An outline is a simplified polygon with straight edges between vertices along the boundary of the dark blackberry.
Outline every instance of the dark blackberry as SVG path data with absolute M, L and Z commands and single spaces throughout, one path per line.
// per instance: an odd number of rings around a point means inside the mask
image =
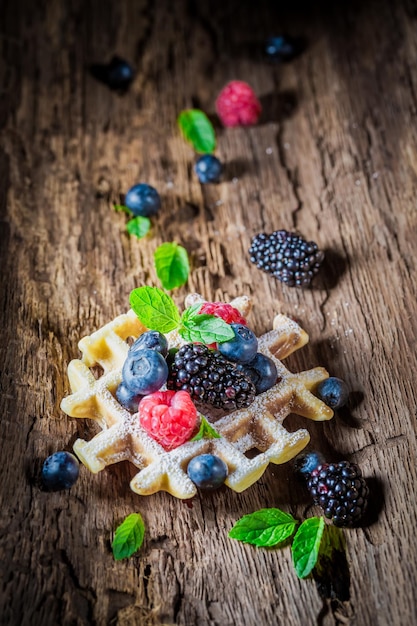
M 308 287 L 317 272 L 324 258 L 324 252 L 318 249 L 317 243 L 307 241 L 297 234 L 283 230 L 278 230 L 269 235 L 265 233 L 260 233 L 253 238 L 249 249 L 250 259 L 258 268 L 272 275 L 289 286 Z
M 194 401 L 209 404 L 217 408 L 232 410 L 248 407 L 253 401 L 255 397 L 255 386 L 249 378 L 237 369 L 236 365 L 230 362 L 217 351 L 213 350 L 202 344 L 186 344 L 179 349 L 170 364 L 167 388 L 171 390 L 187 390 Z
M 369 491 L 360 469 L 357 465 L 346 461 L 332 464 L 322 463 L 312 470 L 307 479 L 307 485 L 315 503 L 323 509 L 326 517 L 332 520 L 335 526 L 344 527 L 351 527 L 357 524 L 365 512 Z

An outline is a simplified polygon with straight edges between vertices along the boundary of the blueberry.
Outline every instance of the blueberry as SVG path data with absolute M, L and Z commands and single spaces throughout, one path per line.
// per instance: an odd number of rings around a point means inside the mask
M 246 364 L 238 366 L 240 367 L 238 368 L 250 377 L 255 386 L 256 394 L 259 394 L 271 388 L 277 382 L 278 374 L 276 366 L 273 360 L 263 354 L 258 352 L 253 360 Z
M 228 469 L 223 460 L 216 456 L 211 454 L 203 454 L 195 457 L 188 463 L 187 473 L 189 477 L 194 483 L 198 487 L 202 489 L 213 490 L 222 486 L 228 474 Z
M 168 366 L 163 356 L 158 352 L 148 348 L 136 352 L 130 357 L 127 358 L 124 364 L 122 372 L 123 380 L 124 385 L 135 395 L 147 395 L 158 391 L 166 381 L 168 376 Z
M 134 72 L 130 64 L 126 61 L 118 56 L 114 56 L 108 64 L 93 64 L 90 68 L 91 74 L 98 80 L 114 90 L 125 91 L 129 86 L 134 77 Z
M 313 451 L 309 453 L 302 453 L 297 456 L 294 463 L 294 469 L 296 473 L 303 476 L 308 478 L 312 471 L 323 464 L 325 461 L 324 457 L 321 453 L 316 451 Z
M 160 197 L 156 189 L 145 183 L 141 183 L 130 188 L 125 197 L 124 205 L 129 209 L 130 209 L 135 216 L 151 217 L 157 214 L 161 205 Z
M 130 64 L 122 58 L 114 56 L 108 65 L 107 83 L 111 89 L 119 89 L 123 90 L 128 88 L 134 77 L 134 71 Z
M 264 52 L 266 56 L 270 59 L 287 62 L 298 56 L 302 52 L 303 46 L 301 40 L 282 35 L 283 36 L 276 36 L 268 38 L 265 43 Z
M 254 333 L 246 326 L 242 324 L 232 323 L 231 326 L 235 334 L 234 338 L 225 342 L 219 343 L 218 349 L 227 359 L 241 363 L 249 363 L 256 355 L 258 346 L 258 342 Z
M 56 491 L 68 489 L 74 485 L 79 475 L 79 463 L 77 458 L 71 453 L 64 451 L 59 451 L 48 457 L 44 462 L 42 470 L 42 483 L 45 489 L 49 491 Z
M 116 397 L 120 404 L 125 408 L 132 413 L 136 413 L 138 410 L 138 405 L 143 396 L 139 394 L 134 393 L 122 382 L 118 387 L 116 391 Z
M 161 353 L 166 358 L 168 351 L 168 342 L 165 336 L 161 333 L 157 331 L 150 330 L 143 333 L 131 346 L 129 350 L 129 357 L 139 350 L 146 348 L 155 350 Z
M 332 409 L 339 409 L 347 403 L 349 395 L 349 389 L 344 381 L 335 377 L 330 377 L 319 384 L 317 388 L 317 396 Z
M 218 158 L 210 154 L 205 154 L 198 159 L 196 163 L 194 168 L 199 180 L 201 184 L 210 183 L 218 183 L 220 179 L 222 172 L 223 168 L 221 163 Z

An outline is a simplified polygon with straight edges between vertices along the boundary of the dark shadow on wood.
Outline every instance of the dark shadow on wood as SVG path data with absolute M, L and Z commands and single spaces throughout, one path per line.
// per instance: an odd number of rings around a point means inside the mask
M 294 113 L 297 107 L 298 101 L 298 97 L 296 92 L 292 90 L 285 90 L 287 91 L 282 91 L 273 92 L 264 95 L 259 98 L 262 108 L 259 124 L 260 125 L 272 122 L 281 122 L 291 117 Z
M 312 282 L 311 289 L 323 290 L 324 289 L 329 291 L 335 288 L 338 283 L 345 272 L 347 267 L 346 259 L 336 250 L 332 249 L 326 249 L 324 260 L 320 268 L 318 273 L 314 278 Z
M 369 488 L 368 504 L 365 513 L 358 526 L 362 528 L 367 528 L 377 523 L 379 517 L 385 506 L 385 499 L 384 486 L 383 481 L 375 477 L 365 478 L 366 482 Z
M 352 412 L 364 401 L 364 393 L 361 391 L 353 391 L 349 393 L 349 397 L 348 404 L 345 406 L 340 408 L 335 414 L 336 418 L 341 421 L 344 425 L 354 429 L 362 429 L 364 425 L 368 420 L 366 419 L 360 419 L 355 416 Z

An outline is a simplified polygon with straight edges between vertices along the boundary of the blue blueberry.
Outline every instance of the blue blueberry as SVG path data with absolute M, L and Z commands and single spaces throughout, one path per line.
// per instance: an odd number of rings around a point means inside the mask
M 166 381 L 168 376 L 168 367 L 164 358 L 158 351 L 147 348 L 135 352 L 131 357 L 126 358 L 122 371 L 123 383 L 134 395 L 147 395 L 158 391 Z
M 349 395 L 349 391 L 348 387 L 344 381 L 335 377 L 330 377 L 319 384 L 317 388 L 317 396 L 326 404 L 331 408 L 336 410 L 342 407 L 347 403 Z
M 107 64 L 94 64 L 90 67 L 90 71 L 94 78 L 95 78 L 106 85 L 111 89 L 121 91 L 126 91 L 134 77 L 134 73 L 133 69 L 129 63 L 123 59 L 115 55 Z
M 130 64 L 125 60 L 119 57 L 114 56 L 108 65 L 107 82 L 111 89 L 119 89 L 123 90 L 128 88 L 134 77 L 134 71 Z
M 64 451 L 59 451 L 48 457 L 44 462 L 41 475 L 43 487 L 49 491 L 56 491 L 68 489 L 74 485 L 79 475 L 79 463 L 77 458 L 71 453 Z
M 165 336 L 161 333 L 157 331 L 150 330 L 143 333 L 131 346 L 129 350 L 129 356 L 136 352 L 145 348 L 156 350 L 162 354 L 162 356 L 166 357 L 168 352 L 168 342 Z
M 256 355 L 258 347 L 258 342 L 254 333 L 246 326 L 242 324 L 233 323 L 229 326 L 234 330 L 235 336 L 233 339 L 218 344 L 218 350 L 229 360 L 241 363 L 249 363 Z
M 198 159 L 194 167 L 196 173 L 201 184 L 210 183 L 218 183 L 222 175 L 223 167 L 219 159 L 214 156 L 210 154 L 205 154 Z
M 302 476 L 307 477 L 319 466 L 325 463 L 325 459 L 323 455 L 319 452 L 314 451 L 309 453 L 302 453 L 297 456 L 294 463 L 294 468 L 295 472 Z
M 301 53 L 303 46 L 301 40 L 296 39 L 286 36 L 275 36 L 267 39 L 264 49 L 265 55 L 270 59 L 287 62 L 291 60 Z
M 273 360 L 261 353 L 257 353 L 254 359 L 248 363 L 238 366 L 241 370 L 250 377 L 255 386 L 256 394 L 259 394 L 273 387 L 277 383 L 278 374 L 276 366 Z
M 228 474 L 228 469 L 223 460 L 216 456 L 211 454 L 203 454 L 195 457 L 188 463 L 187 473 L 192 482 L 199 488 L 203 489 L 212 490 L 216 489 L 222 486 Z
M 160 197 L 156 189 L 145 183 L 140 183 L 130 188 L 125 197 L 124 205 L 136 216 L 150 217 L 156 215 L 160 209 L 161 203 Z
M 125 408 L 132 413 L 136 413 L 138 410 L 138 405 L 143 396 L 134 393 L 122 382 L 118 387 L 116 391 L 116 397 L 120 404 Z

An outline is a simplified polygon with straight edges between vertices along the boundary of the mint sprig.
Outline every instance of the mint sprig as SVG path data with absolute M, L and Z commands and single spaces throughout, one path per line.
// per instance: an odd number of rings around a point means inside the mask
M 139 239 L 144 237 L 149 231 L 151 226 L 151 222 L 149 218 L 141 216 L 137 216 L 127 222 L 126 227 L 127 232 L 131 235 L 135 236 Z
M 158 247 L 154 254 L 154 262 L 157 275 L 165 289 L 170 290 L 183 285 L 187 282 L 190 270 L 188 254 L 185 248 L 174 242 L 165 242 Z
M 152 330 L 157 330 L 164 334 L 173 330 L 179 326 L 180 322 L 180 316 L 177 308 L 171 297 L 161 290 L 155 287 L 144 286 L 133 290 L 130 294 L 130 303 L 131 307 L 141 322 L 148 328 Z
M 223 319 L 210 315 L 200 315 L 191 323 L 184 323 L 183 327 L 180 331 L 181 336 L 188 342 L 198 342 L 206 344 L 219 343 L 232 339 L 235 335 L 233 330 Z
M 313 517 L 305 520 L 299 528 L 294 538 L 292 546 L 292 552 L 294 567 L 299 578 L 304 578 L 308 576 L 316 565 L 318 560 L 321 542 L 322 540 L 325 524 L 324 518 Z
M 134 513 L 127 516 L 124 521 L 120 524 L 116 530 L 112 544 L 112 549 L 115 560 L 120 560 L 131 556 L 140 548 L 143 542 L 145 530 L 145 526 L 142 518 L 139 513 Z
M 117 212 L 123 212 L 130 216 L 133 215 L 132 211 L 126 206 L 125 205 L 115 204 L 114 206 L 114 210 Z
M 336 559 L 345 559 L 346 543 L 341 530 L 326 523 L 323 517 L 312 517 L 305 520 L 301 524 L 290 515 L 276 508 L 261 509 L 238 520 L 229 532 L 229 537 L 260 547 L 274 547 L 293 537 L 291 549 L 294 568 L 299 578 L 307 578 L 312 572 L 315 578 L 322 578 L 325 574 L 326 569 L 331 568 Z
M 139 239 L 143 238 L 149 231 L 151 226 L 151 222 L 148 217 L 140 216 L 134 216 L 133 212 L 125 205 L 115 204 L 113 209 L 117 212 L 121 212 L 125 213 L 132 218 L 126 224 L 126 229 L 130 236 L 135 236 Z
M 244 516 L 238 520 L 229 533 L 229 537 L 260 547 L 272 547 L 281 543 L 291 537 L 294 533 L 298 523 L 292 516 L 276 508 L 266 508 Z
M 130 304 L 140 321 L 149 329 L 158 331 L 164 334 L 176 329 L 186 342 L 202 342 L 206 344 L 219 343 L 232 339 L 235 335 L 230 325 L 220 318 L 212 315 L 198 313 L 202 306 L 199 302 L 185 310 L 181 317 L 174 302 L 170 296 L 160 289 L 155 287 L 144 286 L 133 290 L 130 295 Z
M 204 439 L 210 439 L 221 438 L 221 436 L 211 425 L 203 415 L 202 417 L 200 427 L 198 433 L 190 441 L 196 441 Z
M 206 114 L 202 111 L 198 109 L 188 109 L 182 111 L 179 115 L 177 121 L 179 127 L 185 139 L 192 145 L 196 152 L 205 154 L 214 152 L 216 145 L 216 138 L 213 126 Z

